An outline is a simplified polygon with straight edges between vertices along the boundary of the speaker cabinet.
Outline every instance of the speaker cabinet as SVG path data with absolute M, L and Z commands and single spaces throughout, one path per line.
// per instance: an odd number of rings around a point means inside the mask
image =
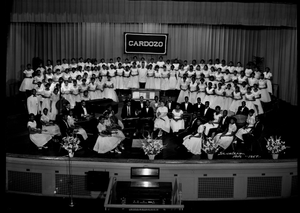
M 109 182 L 109 172 L 99 171 L 90 171 L 88 172 L 87 173 L 87 190 L 92 191 L 107 191 L 108 186 Z

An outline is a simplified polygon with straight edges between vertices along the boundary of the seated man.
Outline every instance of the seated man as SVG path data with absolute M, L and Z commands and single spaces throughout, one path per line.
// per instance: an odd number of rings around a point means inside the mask
M 142 130 L 148 127 L 147 129 L 151 129 L 152 131 L 153 127 L 154 123 L 153 124 L 154 115 L 154 111 L 152 107 L 150 105 L 150 101 L 146 99 L 145 106 L 142 110 L 140 114 L 140 119 L 138 123 L 139 130 Z
M 209 121 L 210 120 L 214 120 L 214 110 L 208 106 L 210 105 L 209 101 L 207 101 L 205 102 L 205 106 L 202 110 L 201 112 L 200 110 L 200 117 L 203 122 L 204 123 Z
M 187 96 L 185 96 L 185 101 L 181 103 L 181 107 L 180 107 L 184 113 L 193 113 L 193 107 L 192 103 L 189 102 L 189 97 Z
M 246 103 L 247 102 L 243 101 L 241 102 L 241 106 L 239 106 L 237 111 L 236 114 L 237 115 L 241 115 L 239 114 L 243 115 L 248 116 L 249 110 L 247 106 L 246 108 Z
M 192 134 L 194 134 L 197 130 L 198 127 L 197 122 L 197 115 L 198 114 L 194 113 L 192 114 L 192 118 L 187 126 L 183 131 L 179 131 L 176 135 L 176 137 L 178 137 L 180 141 L 186 136 Z
M 91 115 L 93 114 L 92 111 L 91 113 L 89 107 L 87 106 L 86 101 L 82 100 L 80 105 L 77 107 L 76 111 L 76 115 L 78 119 L 88 119 L 93 116 Z
M 176 104 L 176 102 L 172 100 L 172 98 L 173 97 L 169 96 L 167 101 L 166 101 L 165 105 L 168 109 L 168 115 L 170 119 L 172 116 L 172 112 L 174 108 L 175 110 Z
M 228 127 L 230 121 L 230 117 L 228 116 L 228 112 L 227 110 L 223 110 L 222 115 L 222 117 L 221 117 L 217 128 L 212 130 L 211 129 L 212 136 L 216 135 L 216 134 L 224 132 Z
M 205 107 L 205 105 L 201 102 L 201 98 L 199 96 L 197 99 L 197 104 L 196 102 L 193 106 L 193 110 L 194 112 L 199 114 L 200 116 L 201 111 L 203 111 Z
M 142 97 L 141 95 L 139 101 L 136 101 L 135 104 L 135 115 L 138 116 L 139 116 L 142 111 L 145 107 L 145 103 L 143 95 Z
M 262 151 L 259 139 L 261 137 L 264 127 L 261 121 L 259 116 L 257 115 L 255 118 L 255 123 L 253 127 L 250 132 L 247 133 L 242 135 L 245 145 L 245 151 L 246 153 L 257 154 Z M 259 149 L 260 147 L 260 151 Z
M 136 117 L 135 113 L 135 109 L 133 105 L 132 107 L 132 103 L 131 101 L 127 101 L 124 105 L 122 109 L 121 117 L 124 119 L 127 118 L 131 118 Z
M 50 118 L 51 116 L 48 112 L 48 108 L 44 108 L 40 119 L 42 125 L 42 129 L 45 134 L 48 134 L 54 136 L 60 136 L 61 134 L 59 126 Z

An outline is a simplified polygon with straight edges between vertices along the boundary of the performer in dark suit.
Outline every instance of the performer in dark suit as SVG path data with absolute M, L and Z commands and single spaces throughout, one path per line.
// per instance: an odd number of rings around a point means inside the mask
M 89 107 L 86 103 L 86 101 L 82 100 L 80 105 L 78 105 L 76 110 L 74 111 L 76 111 L 76 115 L 78 119 L 86 119 L 94 113 L 90 112 L 90 108 Z
M 199 96 L 197 99 L 197 104 L 196 102 L 193 106 L 193 110 L 194 112 L 199 114 L 200 116 L 200 112 L 204 110 L 205 106 L 202 102 L 201 104 L 201 99 Z
M 136 117 L 135 114 L 135 110 L 133 106 L 132 107 L 132 103 L 133 102 L 130 101 L 126 102 L 126 105 L 125 103 L 122 109 L 121 117 L 124 119 L 125 118 L 129 118 Z
M 67 136 L 71 134 L 73 130 L 74 129 L 70 127 L 67 120 L 68 118 L 68 113 L 64 113 L 58 123 L 60 129 L 61 135 L 62 138 Z
M 246 108 L 246 102 L 244 101 L 243 100 L 240 107 L 239 105 L 237 112 L 236 113 L 237 115 L 240 114 L 248 116 L 249 110 L 247 106 Z
M 203 123 L 204 121 L 204 123 L 209 121 L 210 120 L 214 120 L 214 115 L 213 117 L 214 111 L 213 109 L 209 107 L 209 103 L 210 105 L 209 101 L 206 101 L 205 103 L 205 107 L 203 109 L 200 113 L 200 117 L 202 121 Z
M 145 103 L 143 95 L 142 97 L 141 95 L 139 101 L 135 101 L 134 108 L 135 106 L 135 115 L 138 116 L 139 116 L 141 112 L 145 107 Z
M 168 108 L 168 112 L 171 113 L 176 106 L 176 102 L 171 99 L 173 98 L 169 96 L 167 102 L 166 100 L 165 106 Z
M 188 113 L 192 113 L 193 111 L 193 107 L 192 103 L 189 102 L 189 98 L 187 95 L 185 98 L 185 101 L 181 103 L 181 110 L 182 108 L 183 112 Z
M 228 116 L 228 112 L 227 110 L 223 110 L 222 115 L 222 117 L 221 117 L 217 128 L 212 130 L 211 131 L 212 136 L 216 135 L 216 134 L 224 132 L 228 127 L 230 122 L 230 116 Z
M 148 99 L 145 103 L 145 106 L 142 110 L 140 116 L 142 118 L 149 118 L 153 119 L 154 117 L 154 111 L 152 107 L 150 107 L 150 102 Z
M 179 131 L 176 135 L 179 139 L 182 143 L 183 142 L 182 139 L 186 136 L 190 134 L 192 134 L 196 132 L 198 128 L 197 121 L 198 118 L 196 113 L 194 113 L 193 112 L 192 117 L 188 125 L 183 131 Z
M 264 127 L 264 126 L 261 121 L 259 116 L 258 114 L 255 118 L 255 123 L 253 127 L 250 132 L 242 135 L 245 145 L 245 151 L 246 153 L 257 154 L 262 151 L 261 149 L 261 145 L 259 140 L 262 134 Z

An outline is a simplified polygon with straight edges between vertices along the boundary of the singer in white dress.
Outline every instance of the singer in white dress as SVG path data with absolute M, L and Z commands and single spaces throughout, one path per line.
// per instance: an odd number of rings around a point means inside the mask
M 216 144 L 224 149 L 224 150 L 228 148 L 228 146 L 232 143 L 234 136 L 235 133 L 237 129 L 237 127 L 235 123 L 235 119 L 231 117 L 229 125 L 227 130 L 226 130 L 222 133 L 217 134 L 213 139 Z
M 174 134 L 175 133 L 179 131 L 179 130 L 183 130 L 185 127 L 184 128 L 183 112 L 180 108 L 180 104 L 178 102 L 176 105 L 176 108 L 172 110 L 172 118 L 170 122 L 170 126 Z
M 193 135 L 193 134 L 188 135 L 183 138 L 183 144 L 189 152 L 190 152 L 195 155 L 201 155 L 201 152 L 203 140 L 204 125 L 202 124 L 200 119 L 198 119 L 197 122 L 198 128 L 196 134 Z
M 168 133 L 170 132 L 170 121 L 167 115 L 168 113 L 168 109 L 165 105 L 163 101 L 160 101 L 159 107 L 157 108 L 156 113 L 156 118 L 154 122 L 154 131 L 158 129 L 160 129 Z

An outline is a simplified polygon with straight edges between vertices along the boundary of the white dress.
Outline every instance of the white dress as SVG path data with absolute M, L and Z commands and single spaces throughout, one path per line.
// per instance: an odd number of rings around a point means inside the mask
M 34 113 L 32 114 L 37 115 L 40 110 L 41 110 L 40 107 L 39 98 L 36 96 L 31 95 L 31 97 L 30 95 L 27 99 L 27 106 L 28 114 Z
M 32 90 L 33 88 L 33 80 L 32 76 L 34 72 L 33 69 L 29 69 L 31 70 L 24 70 L 23 73 L 25 74 L 25 78 L 23 79 L 21 84 L 19 88 L 19 91 L 24 92 L 27 90 Z
M 128 71 L 124 70 L 123 83 L 123 89 L 129 89 L 130 78 L 130 74 L 131 72 L 129 69 Z
M 183 119 L 175 121 L 174 119 L 171 119 L 170 124 L 171 130 L 172 128 L 173 133 L 178 132 L 180 130 L 185 128 L 184 125 L 184 121 Z M 179 119 L 183 115 L 183 111 L 181 110 L 180 109 L 178 113 L 174 108 L 172 111 L 172 114 L 175 119 Z
M 36 146 L 40 148 L 44 146 L 46 143 L 52 139 L 52 136 L 50 134 L 38 133 L 32 133 L 34 134 L 29 134 L 30 139 Z M 37 125 L 36 121 L 30 121 L 27 123 L 27 127 L 36 128 L 37 126 Z
M 232 89 L 225 88 L 227 89 L 223 90 L 225 91 L 224 108 L 225 110 L 229 110 L 231 104 L 233 100 L 232 97 L 232 91 L 233 93 Z
M 77 134 L 81 135 L 85 141 L 88 137 L 88 136 L 86 132 L 83 128 L 79 127 L 74 128 L 75 131 L 73 131 Z M 67 121 L 69 126 L 72 127 L 76 126 L 75 125 L 75 121 L 73 117 L 69 115 L 68 116 Z
M 189 96 L 189 95 L 188 84 L 190 84 L 186 81 L 183 81 L 182 79 L 180 86 L 181 89 L 179 95 L 177 99 L 177 102 L 180 103 L 184 102 L 186 96 L 190 97 Z
M 234 135 L 232 135 L 235 131 L 236 133 L 237 128 L 236 124 L 229 124 L 228 129 L 228 130 L 221 138 L 219 137 L 223 134 L 221 133 L 217 134 L 214 138 L 215 143 L 224 149 L 224 150 L 228 148 L 228 146 L 232 143 Z
M 176 89 L 179 90 L 180 90 L 180 83 L 182 82 L 183 76 L 186 72 L 185 70 L 181 69 L 179 70 L 178 71 L 178 75 Z
M 177 71 L 173 70 L 170 70 L 169 86 L 170 91 L 171 90 L 175 90 L 177 85 L 177 75 L 176 77 Z
M 255 102 L 254 103 L 258 108 L 258 114 L 263 114 L 264 112 L 263 107 L 262 109 L 261 99 L 260 101 L 261 93 L 259 89 L 257 91 L 253 90 L 252 91 L 253 94 L 255 98 Z
M 193 82 L 190 82 L 189 87 L 189 102 L 192 102 L 190 103 L 195 104 L 197 101 L 197 94 L 198 84 L 195 80 L 194 84 Z
M 205 95 L 206 85 L 204 81 L 202 84 L 200 80 L 200 84 L 199 82 L 198 87 L 199 89 L 197 93 L 196 100 L 199 96 L 201 99 L 201 101 L 204 101 L 206 94 Z
M 60 98 L 59 92 L 58 94 L 52 93 L 50 99 L 51 104 L 50 107 L 49 114 L 51 114 L 51 120 L 56 120 L 56 116 L 58 113 L 58 111 L 56 107 L 56 104 Z
M 116 84 L 116 89 L 124 89 L 123 73 L 124 69 L 123 68 L 119 68 L 117 69 Z
M 209 106 L 214 109 L 215 107 L 215 100 L 214 89 L 215 88 L 211 87 L 212 88 L 206 87 L 206 95 L 203 101 L 205 103 L 207 101 L 209 101 Z
M 116 102 L 118 102 L 118 100 L 119 102 L 118 97 L 115 91 L 113 82 L 111 81 L 107 81 L 105 84 L 104 93 L 104 97 L 107 99 L 111 99 Z
M 242 140 L 243 140 L 242 135 L 247 133 L 250 132 L 250 129 L 251 131 L 255 123 L 255 116 L 254 114 L 251 116 L 248 115 L 246 122 L 249 125 L 245 128 L 243 128 L 243 127 L 239 129 L 238 130 L 235 135 L 238 138 Z
M 187 136 L 183 138 L 183 144 L 189 152 L 190 152 L 195 155 L 200 155 L 201 153 L 202 146 L 203 140 L 201 136 L 202 136 L 204 129 L 204 125 L 200 125 L 197 130 L 197 134 L 193 136 L 194 135 L 187 135 Z
M 272 84 L 271 80 L 272 74 L 271 72 L 264 72 L 263 75 L 264 73 L 264 77 L 267 83 L 267 88 L 268 92 L 272 94 L 273 93 Z
M 48 134 L 52 136 L 59 135 L 57 136 L 61 135 L 60 129 L 58 125 L 56 124 L 52 124 L 50 125 L 42 125 L 42 132 L 43 130 L 44 134 Z M 49 123 L 51 119 L 50 114 L 46 115 L 43 113 L 40 119 L 41 119 L 42 122 Z
M 138 68 L 131 68 L 131 75 L 129 79 L 128 88 L 138 89 L 139 87 L 139 81 L 138 72 Z
M 122 131 L 115 129 L 117 130 L 113 130 L 111 136 L 103 136 L 99 135 L 93 148 L 93 150 L 99 153 L 106 153 L 116 148 L 125 138 L 125 136 Z M 97 128 L 100 134 L 102 131 L 106 131 L 106 126 L 100 123 L 97 126 Z
M 155 70 L 154 73 L 154 89 L 159 90 L 161 89 L 161 72 L 159 70 Z
M 225 108 L 225 97 L 223 96 L 224 90 L 222 87 L 220 88 L 216 88 L 215 91 L 216 96 L 215 99 L 215 104 L 216 106 L 220 106 L 221 110 L 224 110 Z
M 255 113 L 253 114 L 257 115 L 257 110 L 254 104 L 255 102 L 255 98 L 253 93 L 251 92 L 250 94 L 246 93 L 245 96 L 246 107 L 250 110 L 251 109 L 253 109 Z
M 165 70 L 164 69 L 161 73 L 161 78 L 160 82 L 161 86 L 160 84 L 160 89 L 166 91 L 164 90 L 169 90 L 169 71 Z
M 170 121 L 167 115 L 168 111 L 168 108 L 165 106 L 161 106 L 157 108 L 156 113 L 156 118 L 154 122 L 154 129 L 161 129 L 168 133 L 170 132 Z M 160 113 L 160 115 L 157 114 Z
M 89 94 L 91 98 L 91 100 L 93 100 L 97 99 L 97 91 L 96 93 L 97 89 L 96 91 L 97 87 L 97 84 L 94 82 L 90 82 L 89 85 Z
M 270 102 L 271 100 L 271 99 L 267 86 L 267 81 L 263 79 L 259 79 L 258 82 L 259 88 L 261 92 L 261 101 L 265 103 Z
M 235 113 L 237 112 L 239 106 L 241 106 L 242 98 L 241 92 L 235 92 L 234 90 L 233 95 L 233 99 L 231 105 L 229 106 L 229 110 Z
M 154 75 L 154 70 L 152 69 L 148 69 L 147 72 L 147 78 L 145 88 L 148 89 L 154 89 L 155 87 L 155 82 L 154 84 L 155 80 Z
M 50 89 L 48 90 L 44 90 L 42 95 L 43 97 L 43 99 L 41 107 L 41 111 L 45 108 L 47 108 L 49 112 L 50 108 L 50 98 L 52 93 Z

